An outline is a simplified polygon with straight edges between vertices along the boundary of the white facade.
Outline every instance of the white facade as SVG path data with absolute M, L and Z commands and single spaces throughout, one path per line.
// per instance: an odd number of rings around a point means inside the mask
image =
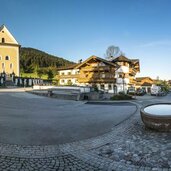
M 63 70 L 59 71 L 59 75 L 75 75 L 79 73 L 79 69 L 69 69 L 67 70 Z
M 129 78 L 116 78 L 116 84 L 129 84 Z
M 116 71 L 116 73 L 129 73 L 129 67 L 127 66 L 120 66 Z
M 100 90 L 110 93 L 117 93 L 117 91 L 115 87 L 114 89 L 115 85 L 116 84 L 110 83 L 112 84 L 108 83 L 104 83 L 106 84 L 97 84 L 97 88 Z
M 117 86 L 117 92 L 122 92 L 124 91 L 126 93 L 128 89 L 128 85 L 130 82 L 129 77 L 127 78 L 126 79 L 124 75 L 123 77 L 123 74 L 128 75 L 129 73 L 129 65 L 127 66 L 121 66 L 117 69 L 115 73 L 116 83 L 115 85 Z
M 69 69 L 67 70 L 63 70 L 59 71 L 59 75 L 62 76 L 63 76 L 63 78 L 59 80 L 59 84 L 62 85 L 69 85 L 67 84 L 75 85 L 79 85 L 78 81 L 77 80 L 77 76 L 79 73 L 79 69 Z

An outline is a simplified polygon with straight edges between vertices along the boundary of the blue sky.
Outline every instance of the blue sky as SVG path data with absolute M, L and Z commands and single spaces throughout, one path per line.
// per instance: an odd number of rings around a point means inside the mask
M 138 76 L 149 76 L 155 79 L 158 75 L 160 79 L 171 79 L 171 7 L 171 0 L 0 0 L 1 6 L 0 24 L 5 24 L 14 36 L 23 47 L 30 47 L 37 48 L 51 54 L 65 58 L 76 62 L 80 59 L 85 59 L 92 55 L 103 57 L 108 46 L 112 45 L 119 46 L 128 58 L 136 58 L 140 59 L 141 72 Z

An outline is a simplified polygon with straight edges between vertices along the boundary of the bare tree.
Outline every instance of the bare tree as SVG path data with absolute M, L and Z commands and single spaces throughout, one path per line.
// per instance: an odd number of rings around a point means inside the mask
M 122 52 L 121 52 L 120 48 L 116 46 L 111 45 L 111 46 L 108 47 L 105 54 L 106 59 L 110 60 L 115 58 L 124 53 Z

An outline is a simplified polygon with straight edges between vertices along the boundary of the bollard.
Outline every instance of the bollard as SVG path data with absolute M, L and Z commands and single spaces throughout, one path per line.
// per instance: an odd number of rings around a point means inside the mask
M 53 95 L 52 90 L 48 90 L 48 97 L 51 97 Z

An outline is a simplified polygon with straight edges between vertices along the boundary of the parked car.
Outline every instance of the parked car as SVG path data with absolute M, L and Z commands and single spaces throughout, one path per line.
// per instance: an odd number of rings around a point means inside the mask
M 145 95 L 146 93 L 144 89 L 139 89 L 136 91 L 136 95 L 141 96 Z
M 161 87 L 160 86 L 152 85 L 151 90 L 151 95 L 158 96 L 159 95 L 161 91 Z
M 127 93 L 128 94 L 133 95 L 137 94 L 136 93 L 135 87 L 129 87 Z
M 161 90 L 158 92 L 158 96 L 165 96 L 167 93 L 165 91 Z

